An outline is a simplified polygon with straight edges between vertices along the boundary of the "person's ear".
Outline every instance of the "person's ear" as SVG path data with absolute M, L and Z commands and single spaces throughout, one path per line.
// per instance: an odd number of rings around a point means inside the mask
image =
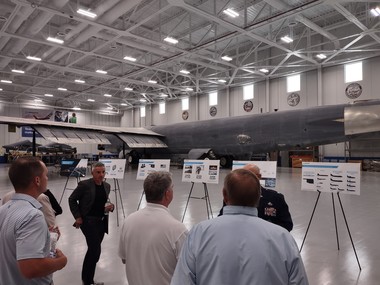
M 224 187 L 222 191 L 223 197 L 223 201 L 224 199 L 225 204 L 228 204 L 228 197 L 227 192 L 225 188 Z
M 35 182 L 39 187 L 40 183 L 40 177 L 36 176 L 35 178 Z

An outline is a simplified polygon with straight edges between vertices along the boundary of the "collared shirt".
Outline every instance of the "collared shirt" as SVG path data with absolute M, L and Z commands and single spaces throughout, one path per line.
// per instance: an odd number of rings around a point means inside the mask
M 19 270 L 18 264 L 18 260 L 38 258 L 44 258 L 49 255 L 50 239 L 47 225 L 42 212 L 40 211 L 41 205 L 38 201 L 29 195 L 16 193 L 9 202 L 0 207 L 0 285 L 14 285 L 47 285 L 52 283 L 52 274 L 39 278 L 28 279 L 24 278 Z
M 147 203 L 146 207 L 128 216 L 122 225 L 119 248 L 119 254 L 120 258 L 126 260 L 126 272 L 129 285 L 169 285 L 184 241 L 188 232 L 185 226 L 171 215 L 166 207 L 159 204 Z
M 308 281 L 301 257 L 297 246 L 292 236 L 284 229 L 257 217 L 257 209 L 251 207 L 225 206 L 223 216 L 202 222 L 192 228 L 184 245 L 171 284 L 178 285 L 198 284 L 203 285 L 214 285 L 233 284 L 246 285 L 256 284 L 260 285 L 265 284 L 281 285 L 294 284 L 307 285 Z

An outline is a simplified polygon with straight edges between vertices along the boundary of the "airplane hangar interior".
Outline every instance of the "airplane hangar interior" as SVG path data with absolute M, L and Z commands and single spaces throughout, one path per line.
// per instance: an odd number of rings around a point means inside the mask
M 231 170 L 254 162 L 261 167 L 263 185 L 284 194 L 293 222 L 292 235 L 299 247 L 310 285 L 376 285 L 380 279 L 380 256 L 379 237 L 380 196 L 376 189 L 380 180 L 380 2 L 333 0 L 74 0 L 0 0 L 0 199 L 13 188 L 7 174 L 12 161 L 24 156 L 39 156 L 48 168 L 48 187 L 60 203 L 64 212 L 55 219 L 62 233 L 57 245 L 68 258 L 67 266 L 53 275 L 54 284 L 81 284 L 81 267 L 87 247 L 81 231 L 72 226 L 75 220 L 69 209 L 68 198 L 80 181 L 91 177 L 92 167 L 99 159 L 106 164 L 106 179 L 111 185 L 110 198 L 117 208 L 110 215 L 109 234 L 105 236 L 95 278 L 109 285 L 128 284 L 125 269 L 118 254 L 121 225 L 127 216 L 146 205 L 142 188 L 144 175 L 164 165 L 173 174 L 174 198 L 169 207 L 171 214 L 189 229 L 203 220 L 216 218 L 223 203 L 223 180 Z M 203 166 L 195 169 L 188 165 L 195 162 Z

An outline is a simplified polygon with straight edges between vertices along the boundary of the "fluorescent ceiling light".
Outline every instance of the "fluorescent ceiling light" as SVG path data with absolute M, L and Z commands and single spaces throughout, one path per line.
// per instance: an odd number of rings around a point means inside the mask
M 173 44 L 177 44 L 178 42 L 178 40 L 174 38 L 171 37 L 167 37 L 163 40 L 165 41 Z
M 88 102 L 95 102 L 95 100 L 93 99 L 87 99 Z
M 113 110 L 113 107 L 109 106 L 105 109 L 109 110 Z
M 228 82 L 226 80 L 222 79 L 218 79 L 218 82 L 224 83 Z
M 164 98 L 168 97 L 168 95 L 163 93 L 161 93 L 160 96 Z
M 27 56 L 26 58 L 30 60 L 39 61 L 41 61 L 41 58 L 32 56 Z
M 268 69 L 264 68 L 263 68 L 259 70 L 259 71 L 263 73 L 267 73 L 270 71 Z
M 107 94 L 107 93 L 103 95 L 106 97 L 112 97 L 112 95 L 111 94 Z
M 75 79 L 76 84 L 77 83 L 81 83 L 81 84 L 85 83 L 85 81 L 80 79 Z
M 0 91 L 3 91 L 2 87 L 1 89 L 0 87 Z
M 186 90 L 184 91 L 193 91 L 193 88 L 188 87 L 184 89 Z
M 107 71 L 101 70 L 99 69 L 95 71 L 98 73 L 103 74 L 107 74 Z
M 239 16 L 239 14 L 232 9 L 229 8 L 225 10 L 222 12 L 229 16 L 234 18 Z
M 180 70 L 180 73 L 186 74 L 190 74 L 190 71 L 183 69 L 184 70 Z
M 89 11 L 90 10 L 84 10 L 86 9 L 79 8 L 77 11 L 77 13 L 88 17 L 93 18 L 97 17 L 97 14 L 94 13 Z
M 34 99 L 35 102 L 42 102 L 42 100 L 40 99 Z
M 223 60 L 226 61 L 232 61 L 232 58 L 226 55 L 220 58 Z
M 23 74 L 26 72 L 22 70 L 20 70 L 12 69 L 12 72 L 17 73 Z
M 128 56 L 125 56 L 124 59 L 130 61 L 135 62 L 136 60 L 136 58 Z
M 148 83 L 155 84 L 157 84 L 157 81 L 153 80 L 148 80 Z
M 10 80 L 1 80 L 2 83 L 7 83 L 11 84 L 13 82 Z
M 44 94 L 44 96 L 49 97 L 53 97 L 53 94 Z
M 138 101 L 143 102 L 147 102 L 147 100 L 145 99 L 141 99 Z
M 133 88 L 129 87 L 125 87 L 124 89 L 128 91 L 133 91 Z
M 81 108 L 79 107 L 74 107 L 71 109 L 76 110 L 81 110 Z
M 289 43 L 293 42 L 293 39 L 288 36 L 285 36 L 281 38 L 281 40 L 287 43 Z
M 67 89 L 66 88 L 58 87 L 57 89 L 61 91 L 67 91 Z
M 323 58 L 324 60 L 327 56 L 323 54 L 318 54 L 316 57 L 322 60 Z
M 380 16 L 380 8 L 377 7 L 370 10 L 370 11 L 372 15 L 376 17 L 379 16 Z
M 62 44 L 65 42 L 63 40 L 58 38 L 48 37 L 47 39 L 48 41 L 60 44 Z
M 121 103 L 121 106 L 129 106 L 125 103 Z

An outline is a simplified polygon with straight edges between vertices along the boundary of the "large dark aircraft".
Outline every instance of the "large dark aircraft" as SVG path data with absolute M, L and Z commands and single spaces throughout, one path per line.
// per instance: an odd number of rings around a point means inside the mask
M 188 122 L 145 128 L 118 128 L 94 126 L 83 126 L 64 123 L 50 122 L 7 117 L 0 117 L 0 122 L 20 126 L 28 125 L 47 139 L 59 142 L 71 140 L 75 143 L 87 143 L 110 144 L 109 135 L 112 134 L 122 141 L 127 150 L 130 160 L 142 157 L 151 158 L 168 158 L 172 155 L 179 154 L 186 154 L 190 158 L 194 159 L 206 157 L 220 159 L 222 165 L 228 165 L 233 159 L 244 160 L 249 160 L 253 154 L 265 153 L 278 150 L 284 150 L 342 142 L 369 135 L 380 131 L 380 100 L 370 100 L 347 104 L 322 106 L 298 110 L 280 111 L 273 113 L 257 114 L 200 121 Z

